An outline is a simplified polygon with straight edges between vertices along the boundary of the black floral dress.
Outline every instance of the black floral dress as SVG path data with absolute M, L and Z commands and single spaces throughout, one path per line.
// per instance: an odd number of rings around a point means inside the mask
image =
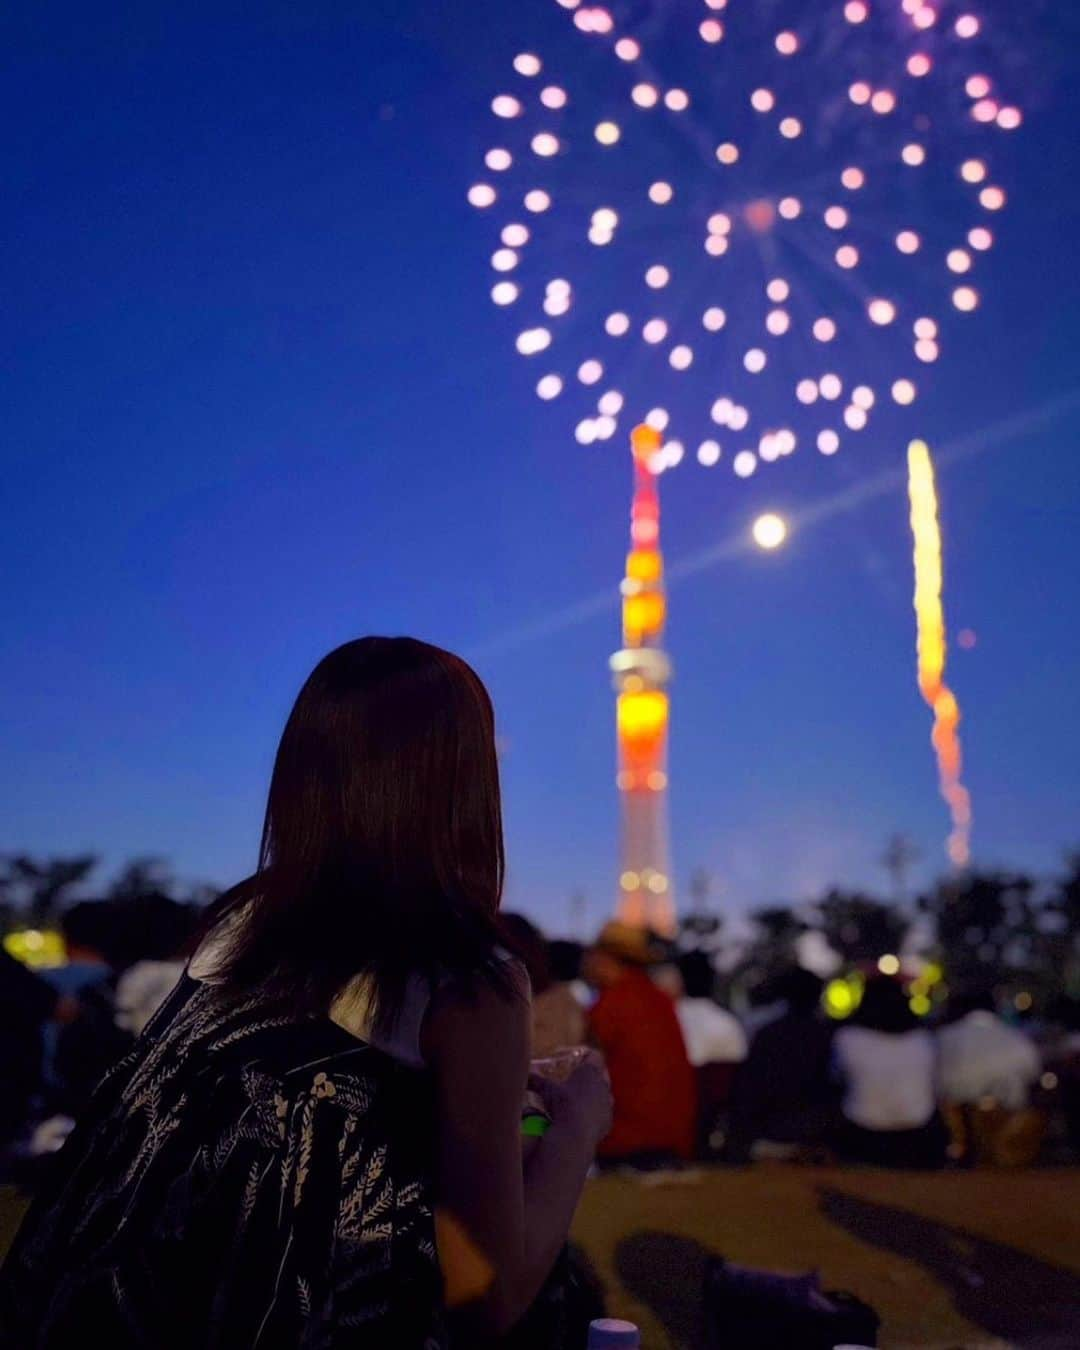
M 0 1275 L 0 1345 L 6 1350 L 240 1350 L 439 1350 L 445 1347 L 430 1184 L 430 1104 L 427 1076 L 405 1068 L 326 1020 L 301 1021 L 255 998 L 240 999 L 186 977 L 132 1051 L 100 1086 L 88 1115 L 65 1146 Z

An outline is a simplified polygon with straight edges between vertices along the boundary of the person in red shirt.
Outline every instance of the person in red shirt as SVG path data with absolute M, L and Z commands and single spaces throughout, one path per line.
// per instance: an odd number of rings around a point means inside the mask
M 584 975 L 600 994 L 589 1016 L 590 1041 L 602 1052 L 610 1075 L 614 1100 L 613 1126 L 597 1151 L 602 1161 L 655 1167 L 673 1159 L 687 1159 L 693 1155 L 697 1106 L 695 1073 L 689 1063 L 673 1000 L 654 983 L 647 971 L 654 958 L 647 933 L 616 922 L 607 924 L 585 958 Z

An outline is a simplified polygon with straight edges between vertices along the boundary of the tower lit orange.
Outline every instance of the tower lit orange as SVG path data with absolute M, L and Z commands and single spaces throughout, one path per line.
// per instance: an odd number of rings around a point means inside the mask
M 648 425 L 640 425 L 633 431 L 634 491 L 631 521 L 631 546 L 622 583 L 623 648 L 610 659 L 617 696 L 618 785 L 622 806 L 622 848 L 617 913 L 622 921 L 669 935 L 675 929 L 675 909 L 668 857 L 667 802 L 667 748 L 671 665 L 662 645 L 666 614 L 662 555 L 659 545 L 659 500 L 653 456 L 662 448 L 661 434 Z

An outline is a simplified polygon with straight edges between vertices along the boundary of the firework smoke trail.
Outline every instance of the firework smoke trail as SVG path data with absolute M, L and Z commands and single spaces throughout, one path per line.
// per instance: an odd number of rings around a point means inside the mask
M 942 600 L 942 551 L 934 470 L 929 448 L 924 441 L 912 441 L 908 453 L 910 516 L 914 542 L 915 595 L 914 604 L 917 620 L 918 683 L 922 696 L 935 714 L 931 740 L 937 756 L 941 793 L 952 815 L 952 829 L 946 849 L 953 864 L 963 866 L 969 862 L 972 817 L 969 793 L 961 781 L 962 758 L 958 729 L 961 715 L 956 697 L 944 681 L 946 657 L 946 634 Z

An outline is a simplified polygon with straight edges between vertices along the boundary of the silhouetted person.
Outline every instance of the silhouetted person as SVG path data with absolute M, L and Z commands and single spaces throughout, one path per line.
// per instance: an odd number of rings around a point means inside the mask
M 523 961 L 530 980 L 532 1000 L 532 1053 L 534 1058 L 549 1057 L 558 1049 L 580 1047 L 585 1041 L 586 1024 L 584 1010 L 574 995 L 569 982 L 555 979 L 550 964 L 550 947 L 536 926 L 523 916 L 515 913 L 500 915 L 500 926 L 512 951 Z
M 153 1026 L 105 1083 L 64 1148 L 0 1275 L 0 1345 L 47 1350 L 101 1347 L 298 1346 L 447 1347 L 449 1319 L 462 1347 L 505 1332 L 529 1309 L 559 1258 L 594 1150 L 610 1123 L 610 1092 L 597 1056 L 588 1056 L 565 1082 L 545 1084 L 541 1094 L 551 1124 L 525 1161 L 520 1127 L 529 1069 L 529 1011 L 524 970 L 501 953 L 496 919 L 505 867 L 492 703 L 475 673 L 460 658 L 412 639 L 367 638 L 341 646 L 318 664 L 296 699 L 276 756 L 257 872 L 221 899 L 205 941 Z
M 933 1168 L 944 1164 L 946 1132 L 937 1111 L 935 1051 L 933 1036 L 911 1011 L 906 993 L 898 982 L 885 976 L 869 979 L 856 1013 L 837 1032 L 834 1040 L 836 1063 L 843 1082 L 843 1122 L 839 1138 L 840 1151 L 849 1159 L 887 1167 Z
M 989 1098 L 1007 1111 L 1017 1111 L 1027 1105 L 1031 1087 L 1038 1079 L 1041 1069 L 1040 1055 L 1031 1039 L 998 1015 L 992 991 L 984 990 L 960 995 L 950 1000 L 951 1021 L 938 1032 L 938 1071 L 941 1097 L 946 1101 L 964 1106 L 976 1105 Z
M 0 944 L 0 1153 L 11 1147 L 26 1126 L 32 1105 L 41 1089 L 43 1076 L 44 1032 L 60 1001 L 60 996 L 54 987 L 9 955 Z
M 732 1162 L 748 1161 L 757 1140 L 813 1148 L 827 1143 L 836 1124 L 836 1093 L 831 1074 L 832 1028 L 821 1013 L 822 980 L 807 969 L 794 968 L 778 979 L 772 992 L 784 1010 L 754 1033 L 745 1062 L 736 1071 L 732 1094 L 732 1109 L 728 1153 Z
M 611 1130 L 599 1148 L 601 1160 L 649 1167 L 693 1156 L 697 1115 L 696 1084 L 672 999 L 653 982 L 648 973 L 653 953 L 647 933 L 616 922 L 607 924 L 586 956 L 583 973 L 600 994 L 589 1015 L 589 1038 L 601 1050 L 609 1071 L 614 1099 L 614 1116 Z

